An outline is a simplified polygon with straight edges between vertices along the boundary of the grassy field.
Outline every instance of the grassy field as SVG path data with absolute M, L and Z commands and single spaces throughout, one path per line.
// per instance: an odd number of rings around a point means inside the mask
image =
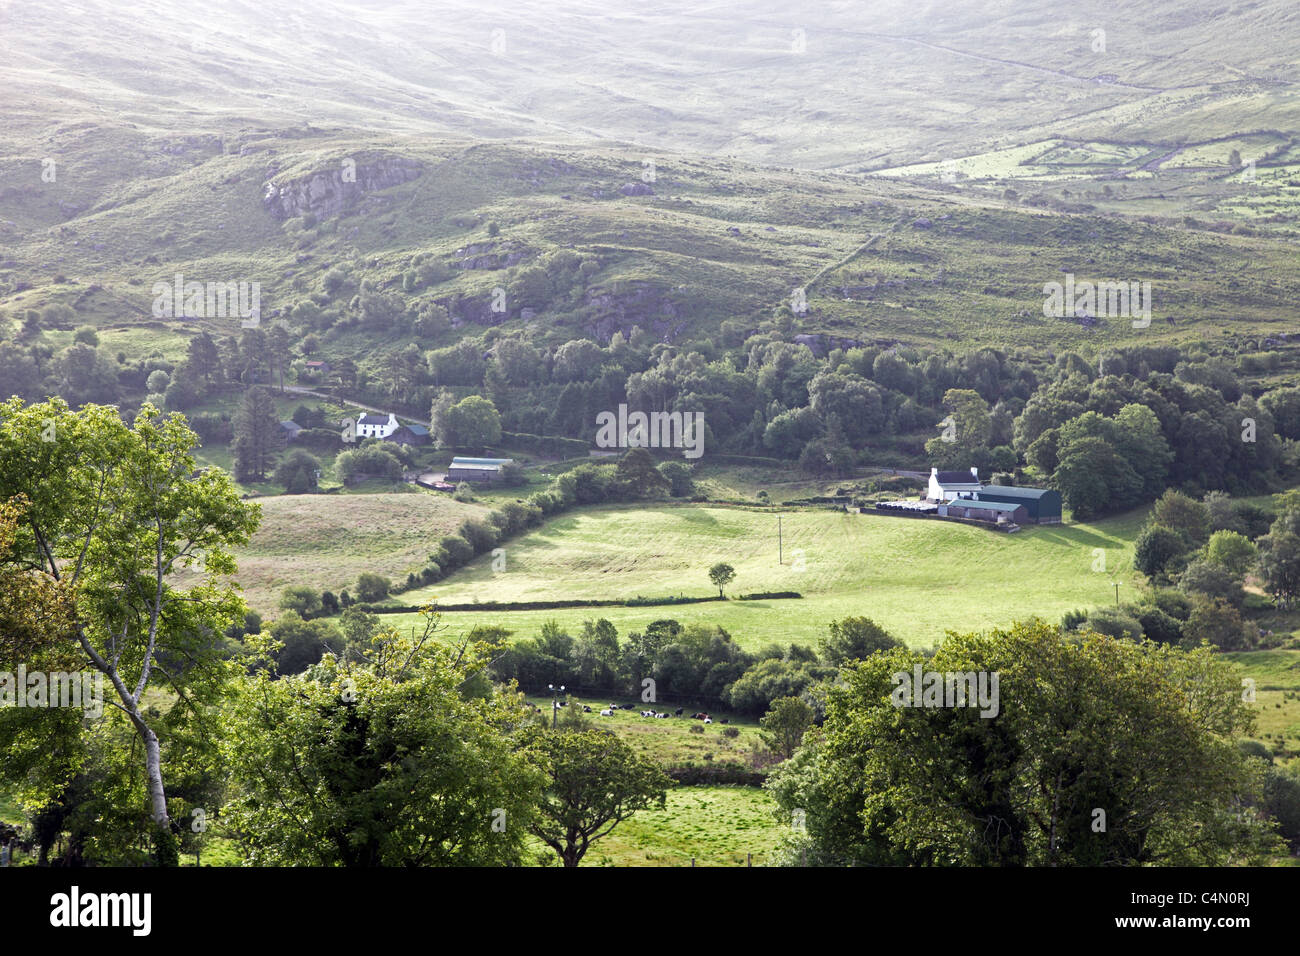
M 1226 654 L 1225 657 L 1240 665 L 1243 678 L 1253 678 L 1256 683 L 1256 709 L 1258 717 L 1256 737 L 1272 749 L 1276 760 L 1283 763 L 1300 762 L 1300 650 L 1267 650 Z
M 1036 614 L 1055 621 L 1065 610 L 1113 602 L 1116 581 L 1125 600 L 1135 594 L 1130 552 L 1143 515 L 1140 511 L 1096 523 L 1027 528 L 1010 535 L 957 523 L 809 510 L 783 515 L 784 564 L 777 561 L 777 515 L 767 512 L 711 506 L 639 507 L 596 507 L 573 511 L 505 545 L 505 571 L 493 572 L 491 556 L 484 556 L 440 584 L 400 596 L 400 603 L 588 599 L 711 594 L 707 568 L 720 560 L 734 565 L 737 575 L 729 594 L 796 589 L 803 599 L 716 602 L 689 605 L 512 612 L 451 612 L 444 617 L 449 637 L 477 624 L 500 624 L 525 637 L 535 633 L 548 618 L 574 629 L 586 618 L 608 617 L 623 634 L 662 617 L 721 624 L 746 648 L 773 642 L 815 643 L 831 620 L 850 615 L 868 615 L 914 646 L 937 645 L 947 629 L 966 630 L 1003 625 Z M 386 615 L 386 622 L 404 627 L 415 623 L 416 614 Z M 1092 570 L 1103 550 L 1105 570 Z
M 467 518 L 485 514 L 483 506 L 455 502 L 450 496 L 418 493 L 365 493 L 332 496 L 304 495 L 261 498 L 262 524 L 249 545 L 235 552 L 239 569 L 237 577 L 251 609 L 268 616 L 276 613 L 281 592 L 289 586 L 305 584 L 335 591 L 353 587 L 360 572 L 370 571 L 390 577 L 394 582 L 423 567 L 435 543 Z
M 690 866 L 693 857 L 696 866 L 745 866 L 747 853 L 753 853 L 753 866 L 766 864 L 781 834 L 787 829 L 774 817 L 775 803 L 764 790 L 746 787 L 689 786 L 670 789 L 664 810 L 643 810 L 619 825 L 609 836 L 593 845 L 582 866 Z

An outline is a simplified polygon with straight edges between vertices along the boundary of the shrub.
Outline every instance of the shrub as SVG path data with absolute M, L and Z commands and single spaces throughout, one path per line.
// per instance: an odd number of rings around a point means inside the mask
M 490 525 L 479 519 L 469 519 L 462 523 L 458 530 L 457 534 L 469 543 L 475 554 L 484 554 L 496 546 L 498 539 L 498 532 Z
M 368 602 L 380 601 L 387 597 L 391 588 L 391 583 L 389 579 L 381 575 L 369 572 L 364 572 L 359 575 L 356 587 L 356 596 L 359 601 Z
M 697 723 L 691 725 L 689 729 L 690 733 L 702 734 L 704 731 L 704 727 Z
M 738 737 L 740 732 L 739 728 L 732 726 L 727 726 L 722 729 L 721 733 L 725 737 L 733 739 Z
M 458 534 L 445 536 L 440 542 L 440 549 L 447 554 L 447 562 L 440 562 L 444 568 L 458 568 L 473 559 L 475 552 L 470 542 Z

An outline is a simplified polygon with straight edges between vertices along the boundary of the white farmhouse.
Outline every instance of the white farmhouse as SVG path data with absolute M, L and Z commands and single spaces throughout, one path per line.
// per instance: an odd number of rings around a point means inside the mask
M 389 412 L 386 420 L 377 415 L 365 413 L 357 419 L 356 428 L 357 439 L 370 438 L 377 438 L 384 439 L 396 431 L 399 425 L 394 414 Z
M 970 498 L 982 490 L 977 467 L 970 467 L 969 472 L 953 471 L 940 472 L 937 468 L 932 468 L 927 496 L 930 500 L 940 502 L 954 500 L 960 498 Z

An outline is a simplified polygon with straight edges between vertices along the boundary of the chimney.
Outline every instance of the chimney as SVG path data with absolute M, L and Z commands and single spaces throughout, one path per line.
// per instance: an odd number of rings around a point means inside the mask
M 937 476 L 938 471 L 937 467 L 932 467 L 931 474 L 933 476 Z
M 978 483 L 978 471 L 977 467 L 972 466 L 970 469 L 973 479 Z

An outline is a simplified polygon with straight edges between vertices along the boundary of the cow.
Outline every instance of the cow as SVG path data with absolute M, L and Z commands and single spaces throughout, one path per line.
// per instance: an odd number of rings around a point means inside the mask
M 586 713 L 591 713 L 592 711 L 591 707 L 584 704 L 583 708 L 583 712 Z
M 651 710 L 644 710 L 640 712 L 641 717 L 654 717 L 655 713 Z
M 661 719 L 665 719 L 670 716 L 666 713 L 656 713 L 654 717 Z
M 684 712 L 684 708 L 677 708 L 674 712 L 676 716 L 682 716 Z
M 706 724 L 711 724 L 713 720 L 709 717 L 705 717 L 703 722 Z
M 722 718 L 720 721 L 721 724 L 728 724 L 729 720 L 728 718 Z
M 612 717 L 613 713 L 611 709 L 604 709 L 599 712 L 599 716 Z

